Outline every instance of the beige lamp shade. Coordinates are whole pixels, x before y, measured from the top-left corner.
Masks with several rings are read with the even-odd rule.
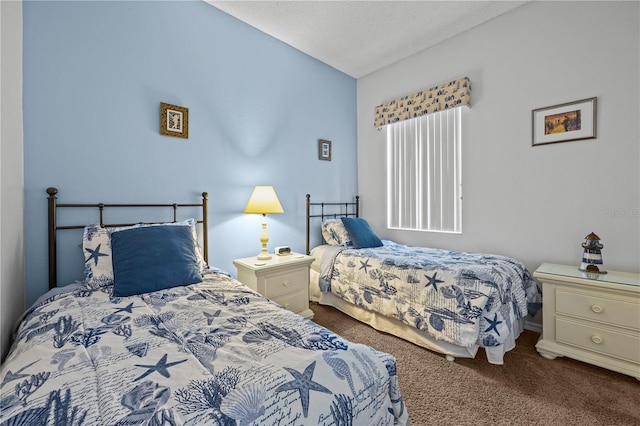
[[[283,213],[284,211],[280,203],[273,186],[255,186],[245,208],[244,213],[251,214],[264,214],[262,215],[270,214]]]

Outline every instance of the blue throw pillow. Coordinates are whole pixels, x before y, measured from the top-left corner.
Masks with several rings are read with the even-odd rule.
[[[111,237],[114,284],[113,296],[122,297],[151,292],[159,290],[201,282],[202,278],[195,251],[195,244],[190,226],[154,226],[133,228],[112,233]]]
[[[353,244],[353,248],[370,248],[384,246],[381,240],[377,235],[365,219],[359,218],[343,217],[342,220],[345,227]]]

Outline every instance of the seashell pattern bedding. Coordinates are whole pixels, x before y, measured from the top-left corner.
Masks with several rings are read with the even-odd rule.
[[[128,297],[113,297],[112,287],[94,288],[78,283],[50,292],[26,312],[17,331],[15,342],[2,367],[0,395],[0,417],[3,425],[21,424],[120,425],[128,424],[165,425],[318,425],[363,424],[373,425],[408,424],[408,415],[399,390],[395,360],[392,356],[346,340],[330,331],[277,305],[225,274],[206,273],[202,282]]]

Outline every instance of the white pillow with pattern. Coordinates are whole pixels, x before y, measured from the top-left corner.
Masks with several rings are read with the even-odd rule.
[[[348,233],[341,219],[337,218],[338,219],[327,219],[323,220],[322,225],[322,233],[323,237],[327,244],[335,246],[353,246]]]

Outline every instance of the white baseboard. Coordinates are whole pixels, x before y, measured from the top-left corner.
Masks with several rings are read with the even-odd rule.
[[[538,322],[534,321],[533,322],[530,318],[526,318],[525,321],[524,328],[528,330],[540,333],[542,333],[542,324]]]

